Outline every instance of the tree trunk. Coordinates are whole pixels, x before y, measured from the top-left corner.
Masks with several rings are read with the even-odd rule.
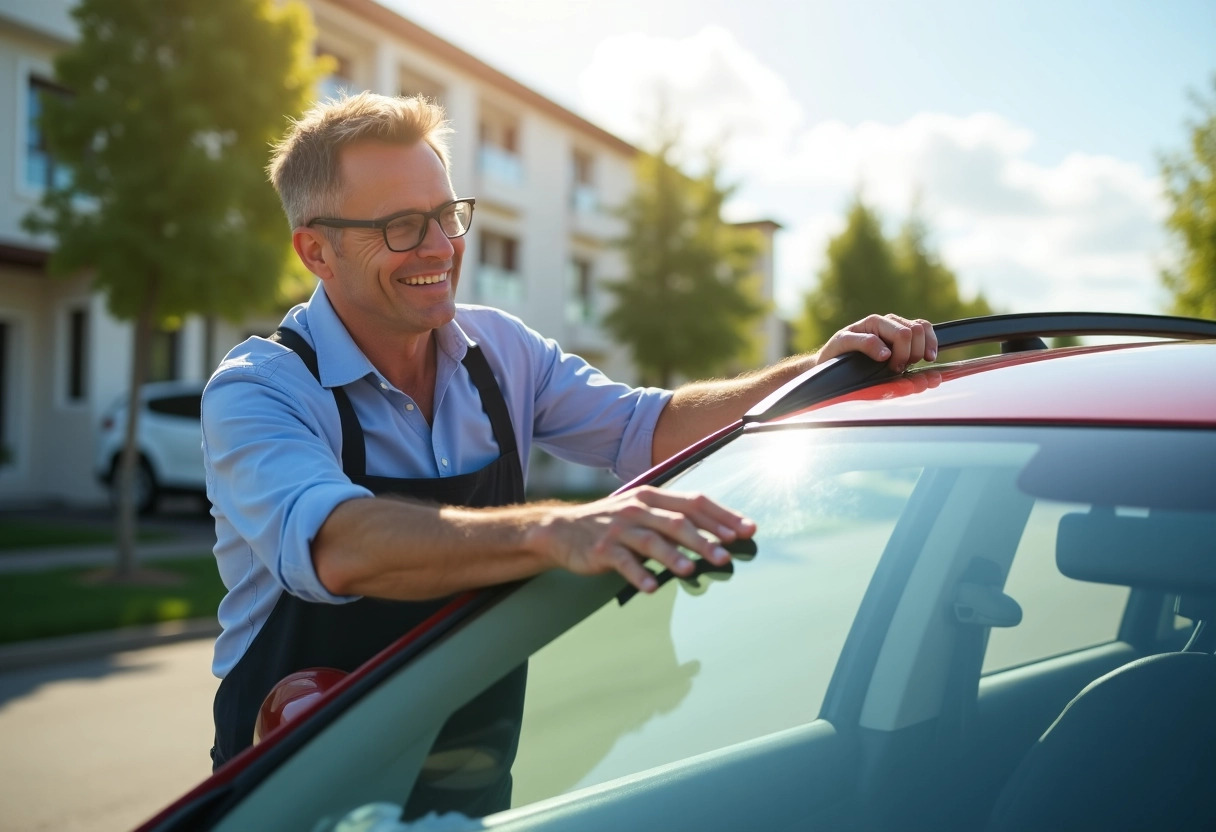
[[[154,277],[148,280],[148,286],[135,321],[132,341],[133,346],[124,443],[118,470],[119,498],[116,522],[117,552],[115,575],[119,580],[133,577],[136,570],[135,546],[137,531],[137,510],[134,497],[134,476],[139,457],[136,439],[140,409],[140,391],[147,374],[150,347],[157,300],[158,279]]]

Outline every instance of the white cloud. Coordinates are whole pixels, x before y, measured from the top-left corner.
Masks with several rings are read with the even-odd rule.
[[[699,150],[725,143],[732,147],[766,147],[771,140],[787,141],[802,120],[802,110],[782,78],[736,42],[731,32],[719,26],[707,26],[694,36],[680,40],[638,33],[606,39],[595,50],[591,63],[579,79],[580,98],[586,111],[599,123],[634,142],[646,145],[661,100],[680,121],[689,147]]]
[[[813,281],[813,277],[822,266],[823,254],[830,239],[844,230],[845,216],[842,211],[806,214],[791,222],[782,234],[776,254],[776,270],[783,275],[796,275],[798,280],[781,280],[777,287],[778,295],[776,299],[779,307],[794,315],[801,310],[802,296]]]
[[[611,129],[641,143],[647,106],[652,113],[656,89],[663,88],[694,149],[727,135],[724,155],[726,180],[740,184],[739,198],[760,215],[781,221],[788,229],[778,241],[779,298],[784,308],[811,284],[828,237],[840,227],[851,193],[860,186],[867,201],[896,222],[917,202],[948,265],[958,273],[964,292],[982,289],[993,304],[1012,310],[1083,308],[1137,312],[1157,308],[1163,303],[1157,276],[1165,245],[1162,223],[1165,207],[1156,175],[1126,161],[1077,151],[1050,165],[1033,159],[1034,131],[991,112],[958,115],[923,112],[899,123],[824,121],[808,125],[784,81],[722,28],[710,27],[683,41],[635,35],[602,41],[580,83],[584,110]]]

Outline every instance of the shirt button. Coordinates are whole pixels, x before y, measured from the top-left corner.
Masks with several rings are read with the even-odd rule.
[[[444,458],[440,460],[442,466],[446,468],[447,466],[448,468],[449,463],[448,459]]]
[[[409,403],[408,402],[405,406],[406,411],[410,411],[412,412],[415,408],[413,404]]]
[[[382,390],[386,390],[389,388],[388,387],[387,383],[383,382],[381,382],[379,386]]]

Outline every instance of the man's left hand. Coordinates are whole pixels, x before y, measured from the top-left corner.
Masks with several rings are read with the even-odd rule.
[[[876,361],[885,361],[893,372],[900,373],[921,360],[936,360],[938,345],[931,323],[922,319],[909,319],[893,314],[881,315],[873,314],[838,331],[817,353],[816,361],[821,362],[848,352],[862,352]]]

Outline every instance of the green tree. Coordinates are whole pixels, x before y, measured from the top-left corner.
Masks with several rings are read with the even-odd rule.
[[[759,296],[756,268],[760,247],[758,232],[734,227],[721,219],[721,207],[733,190],[719,183],[719,169],[712,157],[699,177],[685,175],[673,161],[677,142],[670,134],[660,141],[656,152],[640,154],[637,164],[637,187],[621,211],[628,230],[619,244],[625,255],[627,275],[605,285],[616,301],[603,320],[605,328],[628,347],[644,382],[670,388],[677,376],[702,377],[727,370],[754,346],[754,324],[767,308]]]
[[[290,253],[281,211],[264,171],[270,143],[282,133],[288,116],[301,112],[323,67],[312,57],[313,29],[307,10],[301,3],[270,0],[83,0],[73,11],[81,38],[55,59],[56,78],[72,95],[46,99],[41,126],[53,155],[72,169],[71,182],[47,191],[41,205],[25,219],[28,230],[52,234],[57,243],[48,267],[56,276],[91,275],[94,288],[105,294],[111,314],[134,323],[127,441],[120,466],[121,498],[118,514],[118,577],[133,575],[135,522],[130,488],[135,464],[136,396],[146,374],[152,330],[192,313],[235,318],[274,299]]]
[[[965,299],[960,296],[957,276],[943,262],[938,254],[930,249],[927,241],[928,229],[922,218],[914,213],[905,223],[893,245],[896,268],[900,284],[900,308],[907,312],[891,309],[905,316],[939,322],[960,318],[990,315],[992,310],[982,293],[971,299]]]
[[[850,206],[844,230],[828,242],[826,264],[819,273],[817,284],[804,298],[803,313],[796,327],[796,345],[803,350],[817,349],[842,327],[873,313],[893,312],[901,308],[902,289],[892,245],[883,233],[881,218],[857,195]]]
[[[1166,222],[1169,229],[1180,243],[1181,255],[1177,267],[1163,271],[1163,281],[1173,295],[1173,312],[1216,319],[1216,94],[1211,97],[1193,96],[1200,111],[1200,118],[1191,124],[1189,154],[1180,152],[1164,157],[1161,162],[1166,195],[1172,207]],[[1216,76],[1212,76],[1212,87],[1216,93]]]
[[[885,235],[881,217],[856,194],[848,212],[845,229],[828,242],[826,266],[819,272],[817,285],[805,296],[802,315],[796,326],[797,347],[806,350],[816,349],[841,328],[873,313],[895,313],[912,318],[922,318],[939,323],[948,320],[992,314],[992,310],[982,293],[968,300],[960,295],[957,277],[928,245],[928,227],[915,209],[894,240]],[[982,347],[963,350],[959,354],[981,354],[988,350]]]

